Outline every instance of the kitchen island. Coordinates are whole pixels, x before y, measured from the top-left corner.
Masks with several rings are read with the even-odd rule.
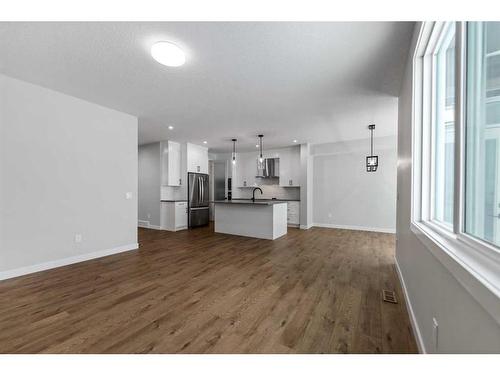
[[[214,201],[215,213],[215,232],[229,234],[272,240],[279,238],[287,233],[287,202],[279,201],[263,201],[241,200],[225,200],[221,201]]]

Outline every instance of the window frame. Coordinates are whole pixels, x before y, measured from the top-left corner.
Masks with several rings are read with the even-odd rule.
[[[433,162],[432,158],[434,143],[432,127],[435,113],[435,71],[433,67],[432,54],[435,50],[443,33],[450,24],[449,22],[425,22],[421,24],[413,57],[412,128],[412,154],[411,229],[417,237],[452,274],[500,324],[500,248],[465,233],[465,138],[467,114],[466,88],[467,38],[467,22],[455,22],[455,96],[454,129],[455,127],[453,221],[452,228],[434,219],[433,209],[434,199],[432,186],[434,175]]]

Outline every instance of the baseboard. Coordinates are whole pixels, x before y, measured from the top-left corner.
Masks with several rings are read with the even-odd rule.
[[[0,281],[33,273],[47,270],[94,259],[132,250],[138,249],[139,246],[138,242],[109,249],[79,255],[72,257],[46,262],[39,264],[28,266],[6,271],[0,272]]]
[[[149,224],[151,223],[148,221],[139,220],[138,223],[138,227],[142,228],[151,229],[160,230],[162,229],[161,226]]]
[[[139,220],[138,223],[138,227],[145,228],[149,228],[149,221]]]
[[[177,227],[173,229],[171,228],[164,227],[160,227],[157,229],[161,230],[165,231],[174,232],[183,230],[187,230],[188,228],[188,226],[180,226],[182,227]],[[152,229],[156,229],[156,228],[149,228]]]
[[[403,292],[406,303],[407,308],[409,313],[410,321],[417,344],[418,349],[421,354],[427,354],[425,347],[419,327],[418,323],[415,316],[411,302],[409,297],[404,279],[396,257],[394,257],[395,263],[396,272],[398,276]]]
[[[328,228],[341,229],[353,230],[366,231],[374,232],[387,233],[394,234],[396,233],[395,229],[391,228],[368,227],[361,226],[343,225],[336,224],[332,224],[326,223],[328,224],[320,223],[314,223],[313,226],[318,227]]]
[[[299,228],[303,230],[307,230],[313,227],[313,224],[308,224],[310,225],[300,225]]]

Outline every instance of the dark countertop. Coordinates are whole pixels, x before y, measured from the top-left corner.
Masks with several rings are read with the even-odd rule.
[[[278,202],[276,203],[282,202],[295,201],[299,201],[300,203],[300,199],[256,199],[255,202],[264,202],[262,203],[271,202]],[[162,198],[161,202],[186,202],[189,201],[185,199],[183,200],[163,200]],[[251,201],[251,198],[233,198],[233,200],[238,201]],[[225,201],[220,200],[218,201],[210,201],[210,203],[224,203]]]
[[[278,199],[276,198],[272,199],[256,198],[255,202],[256,201],[275,201],[282,202],[295,201],[299,201],[300,203],[300,199]],[[251,198],[233,198],[233,200],[251,200]]]
[[[241,204],[251,205],[268,206],[278,204],[283,204],[287,202],[285,201],[273,200],[256,200],[255,202],[250,199],[235,199],[231,200],[222,200],[212,201],[209,203],[222,204],[234,204],[232,205]]]

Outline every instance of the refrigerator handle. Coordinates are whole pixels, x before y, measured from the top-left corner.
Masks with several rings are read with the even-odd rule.
[[[201,178],[202,184],[202,191],[201,189],[202,195],[202,201],[200,202],[204,202],[201,204],[204,204],[205,192],[205,180],[202,176]]]
[[[198,192],[199,196],[199,204],[201,204],[202,200],[202,194],[203,182],[201,178],[202,177],[198,177],[198,182],[199,188]]]

